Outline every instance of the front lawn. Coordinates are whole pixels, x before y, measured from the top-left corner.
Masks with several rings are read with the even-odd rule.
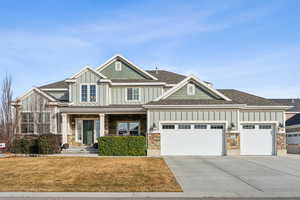
[[[180,192],[181,189],[173,175],[165,163],[163,159],[157,158],[94,158],[72,157],[42,157],[36,158],[27,157],[23,158],[0,158],[0,192],[7,192],[11,191],[22,192]]]

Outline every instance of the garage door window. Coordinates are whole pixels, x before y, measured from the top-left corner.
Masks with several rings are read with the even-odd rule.
[[[175,129],[175,125],[164,125],[163,124],[162,129]]]
[[[196,124],[195,126],[194,124],[194,129],[207,129],[207,125],[203,124]]]
[[[272,126],[270,125],[259,125],[259,129],[272,129]]]
[[[178,129],[191,129],[191,125],[189,124],[180,124],[179,126],[178,124]]]
[[[243,125],[243,129],[255,129],[255,125]]]
[[[211,129],[223,129],[223,125],[211,125]]]

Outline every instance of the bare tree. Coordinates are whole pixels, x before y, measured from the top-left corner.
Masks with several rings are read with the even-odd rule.
[[[2,130],[2,136],[7,142],[8,146],[10,146],[11,142],[12,142],[14,133],[14,127],[15,129],[14,123],[12,109],[11,103],[12,103],[13,94],[12,85],[12,79],[10,75],[6,74],[2,82],[1,91],[1,95],[0,104],[1,102],[0,109],[0,122]]]

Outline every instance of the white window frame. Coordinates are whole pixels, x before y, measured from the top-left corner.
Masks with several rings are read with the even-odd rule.
[[[115,71],[122,71],[122,63],[120,61],[116,61],[115,64]]]
[[[129,87],[125,88],[125,100],[128,102],[139,102],[141,99],[141,88],[137,87]],[[133,99],[135,100],[129,100],[128,97],[128,89],[138,89],[138,100]]]
[[[20,114],[20,123],[19,121],[20,129],[20,133],[23,134],[39,134],[38,130],[38,126],[39,122],[38,121],[39,113],[49,113],[49,132],[52,133],[51,129],[52,127],[53,119],[52,121],[51,111],[30,111],[26,110],[28,111],[21,111]],[[22,132],[22,113],[32,113],[33,115],[33,133],[27,132],[28,133]],[[27,123],[28,125],[28,122]]]
[[[195,85],[190,83],[188,84],[187,85],[187,95],[191,96],[195,95]],[[190,88],[192,88],[192,92],[190,92]]]
[[[98,101],[98,85],[94,83],[81,83],[80,86],[80,102],[83,103],[97,103]],[[94,85],[96,89],[96,101],[90,101],[90,86],[93,85]],[[82,86],[85,85],[87,86],[87,101],[82,101]]]
[[[119,132],[118,128],[120,123],[128,123],[126,124],[133,123],[138,123],[139,124],[138,135],[139,137],[141,134],[141,121],[139,120],[134,120],[130,121],[117,121],[116,134],[118,136],[119,136]]]

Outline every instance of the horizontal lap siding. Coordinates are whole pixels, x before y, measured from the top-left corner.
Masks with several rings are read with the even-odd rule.
[[[259,122],[268,121],[277,121],[280,123],[284,124],[285,119],[284,118],[284,112],[282,111],[273,111],[269,110],[271,111],[240,111],[240,121],[255,121]]]
[[[144,104],[148,102],[152,101],[158,97],[161,96],[162,92],[162,87],[160,86],[142,86],[144,87],[139,87],[141,91],[140,94],[140,101],[126,101],[126,95],[127,89],[125,89],[130,87],[111,87],[111,104]]]
[[[178,110],[180,109],[176,110],[150,110],[148,114],[149,120],[149,129],[152,125],[153,127],[153,122],[158,127],[160,121],[227,121],[229,124],[234,123],[236,126],[238,122],[237,115],[238,117],[237,110],[218,110],[210,111],[212,110],[192,109],[186,109]]]

